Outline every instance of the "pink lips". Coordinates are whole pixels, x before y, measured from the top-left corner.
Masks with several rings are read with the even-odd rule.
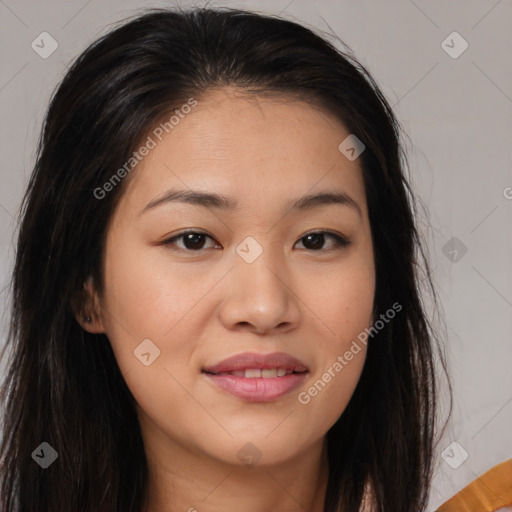
[[[308,373],[308,368],[299,360],[283,352],[277,352],[269,354],[244,353],[228,358],[214,365],[203,369],[203,374],[220,388],[239,398],[249,401],[257,401],[264,402],[274,400],[287,394],[300,385]],[[284,376],[244,376],[245,370],[256,370],[256,372],[246,372],[252,375],[259,370],[272,375],[278,371],[281,375],[286,372]],[[228,372],[237,372],[236,376]]]

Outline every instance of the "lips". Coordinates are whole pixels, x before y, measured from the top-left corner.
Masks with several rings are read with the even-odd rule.
[[[226,392],[233,396],[248,402],[269,402],[285,396],[302,384],[310,370],[299,360],[282,352],[268,354],[246,353],[237,355],[224,360],[212,366],[208,366],[202,370],[208,381],[214,385],[216,389]]]
[[[205,367],[202,372],[213,374],[232,374],[242,376],[249,378],[282,376],[292,373],[302,373],[308,371],[306,365],[299,360],[283,352],[277,352],[268,354],[246,353],[236,355],[226,359],[212,366]]]

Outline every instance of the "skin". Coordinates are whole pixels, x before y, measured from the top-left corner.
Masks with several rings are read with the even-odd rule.
[[[366,346],[305,406],[296,396],[313,385],[346,352],[359,333],[371,326],[375,284],[374,255],[360,160],[349,161],[337,148],[350,132],[333,116],[296,99],[248,95],[227,87],[198,98],[198,104],[134,169],[109,225],[105,254],[105,292],[100,298],[89,281],[94,321],[81,324],[89,331],[107,333],[120,368],[135,399],[149,467],[149,494],[145,512],[180,511],[322,511],[328,475],[325,435],[345,409],[359,379],[366,355]],[[245,351],[265,353],[284,351],[304,362],[310,371],[300,388],[272,402],[248,402],[220,390],[201,373],[201,368]],[[238,210],[231,211],[170,201],[140,213],[146,205],[174,187],[219,193],[239,201]],[[283,211],[287,200],[315,192],[335,190],[349,194],[360,207],[361,213],[346,205],[330,204],[304,211]],[[201,250],[186,249],[183,237],[167,247],[161,242],[190,228],[208,234]],[[316,249],[302,237],[309,232],[327,230],[347,236],[352,244],[340,248],[328,234]],[[247,263],[234,250],[249,235],[264,249],[255,262]],[[147,367],[133,353],[143,339],[151,339],[161,354]],[[254,467],[245,466],[236,453],[249,441],[262,456]]]

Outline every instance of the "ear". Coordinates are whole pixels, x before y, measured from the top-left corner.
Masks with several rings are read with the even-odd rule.
[[[73,301],[72,307],[76,320],[84,330],[90,333],[104,333],[103,315],[103,311],[100,305],[99,298],[95,290],[92,277],[91,277],[83,284],[83,289],[75,301]]]

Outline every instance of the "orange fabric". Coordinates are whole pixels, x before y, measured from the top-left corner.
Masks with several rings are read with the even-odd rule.
[[[512,459],[510,459],[494,467],[475,480],[438,508],[436,512],[493,512],[503,507],[512,506]]]

